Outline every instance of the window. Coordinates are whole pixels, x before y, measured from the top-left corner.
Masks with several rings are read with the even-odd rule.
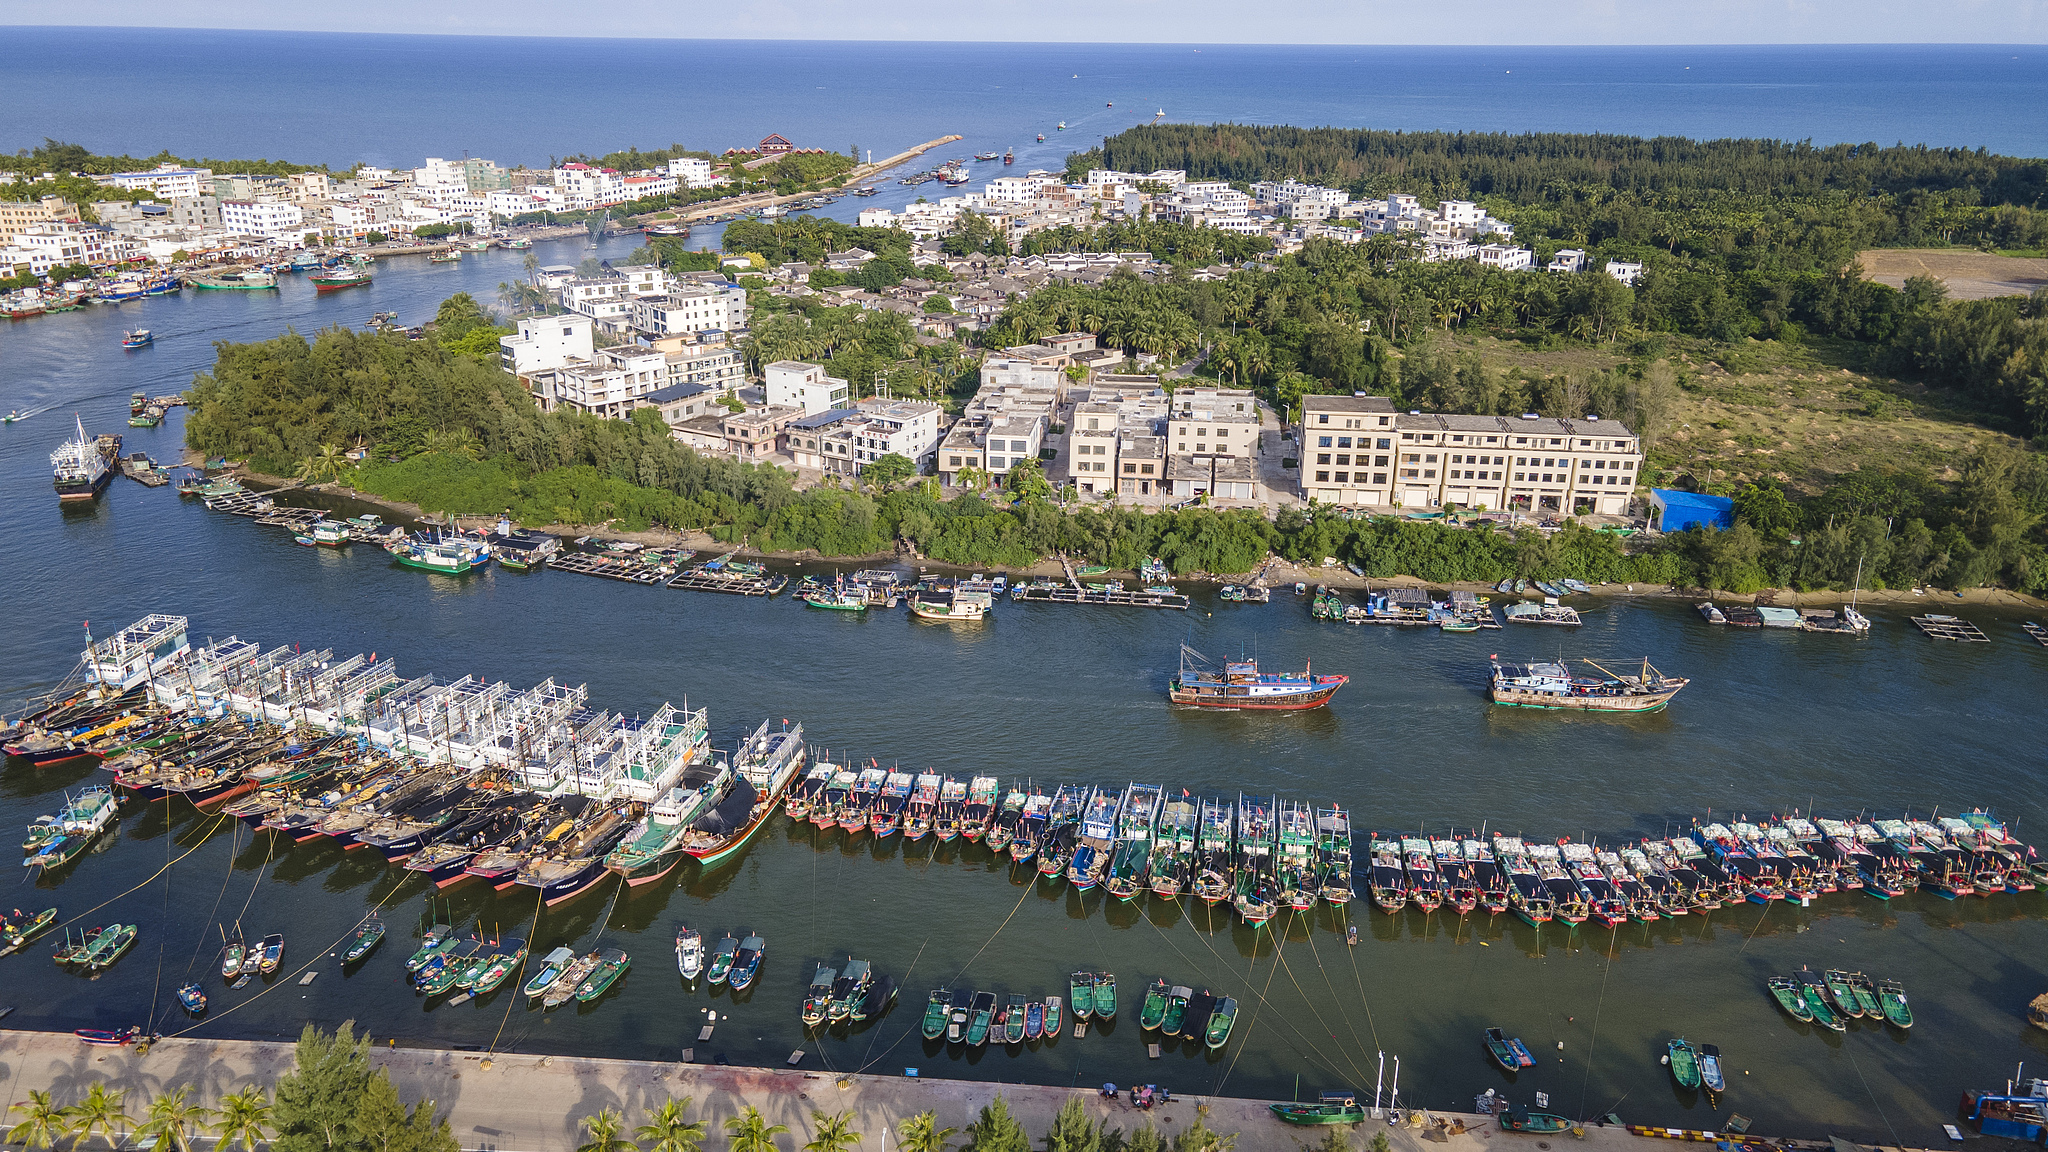
[[[1438,458],[1437,454],[1434,453],[1426,454],[1425,463],[1433,463],[1437,462]]]
[[[1450,437],[1450,441],[1461,443],[1465,440],[1463,435],[1455,435]]]
[[[1437,469],[1426,469],[1424,472],[1424,478],[1434,478],[1437,473]]]
[[[1132,463],[1125,463],[1123,466],[1123,472],[1129,474],[1135,474],[1137,470],[1136,464]]]
[[[1418,474],[1418,470],[1414,469],[1403,469],[1400,474],[1405,477],[1416,477]]]
[[[1088,428],[1091,430],[1099,430],[1099,418],[1094,417],[1090,417],[1088,423]]]
[[[1332,446],[1332,438],[1328,436],[1320,436],[1318,440],[1317,446],[1325,448]]]
[[[1327,453],[1318,453],[1315,462],[1318,464],[1329,464],[1331,461],[1331,454]]]
[[[1013,453],[1020,453],[1028,451],[1028,447],[1026,442],[1021,440],[1010,440],[1010,448]]]
[[[1524,481],[1524,473],[1520,472],[1514,472],[1514,479],[1516,482],[1520,482]]]
[[[1623,467],[1627,470],[1633,470],[1635,466],[1634,461],[1625,461]]]
[[[1340,471],[1335,474],[1335,482],[1341,484],[1349,482],[1347,472]]]
[[[1420,458],[1418,454],[1410,453],[1403,456],[1404,463],[1415,463],[1419,462]]]
[[[1179,442],[1177,446],[1176,450],[1180,452],[1187,452],[1187,446],[1185,442]]]
[[[989,458],[989,467],[992,469],[1002,469],[1006,467],[1007,463],[1006,458],[993,456]]]
[[[1329,483],[1330,475],[1328,471],[1316,471],[1315,478],[1318,483]]]
[[[1347,448],[1351,447],[1352,437],[1339,437],[1337,447]]]
[[[1604,469],[1607,465],[1607,461],[1603,459],[1592,462],[1592,466],[1596,469]]]
[[[1526,445],[1529,441],[1529,437],[1515,437],[1515,443],[1519,445]]]
[[[1329,423],[1329,414],[1320,414],[1318,417],[1318,424],[1325,424]]]
[[[1149,475],[1154,472],[1154,465],[1150,463],[1146,463],[1141,466],[1141,474]]]
[[[1387,477],[1385,473],[1374,473],[1372,483],[1376,485],[1384,485],[1387,481]]]
[[[1339,464],[1347,465],[1351,463],[1349,454],[1338,454],[1336,462]]]
[[[1388,465],[1390,457],[1382,455],[1374,457],[1374,465],[1378,467],[1384,467]]]
[[[1387,438],[1379,438],[1374,446],[1378,449],[1383,451],[1391,448],[1391,441]]]
[[[1197,442],[1195,446],[1195,451],[1199,453],[1207,451],[1207,446],[1203,443]]]

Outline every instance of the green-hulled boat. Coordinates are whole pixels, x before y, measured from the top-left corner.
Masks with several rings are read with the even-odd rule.
[[[86,948],[78,960],[93,970],[105,969],[118,960],[134,943],[139,933],[139,926],[135,924],[116,925],[104,929]]]
[[[1766,986],[1781,1008],[1796,1019],[1805,1022],[1812,1022],[1813,1016],[1796,981],[1785,977],[1772,977],[1768,981]]]
[[[1878,985],[1877,995],[1884,1018],[1890,1024],[1901,1029],[1910,1029],[1914,1021],[1903,985],[1894,980],[1886,980]]]
[[[1554,1133],[1568,1131],[1573,1125],[1568,1118],[1553,1114],[1533,1111],[1520,1107],[1512,1107],[1500,1113],[1500,1125],[1503,1130],[1532,1133]]]
[[[356,931],[354,938],[342,956],[344,964],[352,963],[363,958],[383,940],[386,934],[386,927],[379,917],[373,915],[366,918]]]
[[[1116,979],[1113,973],[1098,973],[1092,993],[1092,1006],[1094,1015],[1106,1021],[1114,1018],[1117,1010]]]
[[[708,983],[712,985],[724,984],[730,973],[739,947],[739,941],[728,933],[715,948],[706,973]]]
[[[1864,1017],[1875,1020],[1884,1018],[1885,1014],[1879,999],[1875,982],[1863,972],[1849,973],[1848,982]]]
[[[473,993],[480,995],[492,991],[501,984],[524,963],[528,953],[527,941],[517,939],[509,939],[501,943],[497,952],[474,978],[467,985]]]
[[[8,915],[0,926],[0,956],[8,955],[22,948],[33,938],[49,928],[57,918],[58,909],[53,907],[36,914]]]
[[[409,973],[415,973],[438,957],[458,940],[453,925],[433,924],[424,935],[419,949],[406,960],[404,968]]]
[[[951,995],[949,989],[939,988],[930,993],[921,1028],[924,1039],[938,1040],[944,1034],[950,1009]],[[809,1005],[807,1000],[804,1020],[809,1024]],[[820,976],[832,970],[820,968]]]
[[[1139,1024],[1142,1029],[1157,1029],[1163,1024],[1171,992],[1169,984],[1162,978],[1154,981],[1149,985],[1140,1011]]]
[[[1847,1030],[1845,1022],[1829,1003],[1822,977],[1803,967],[1796,976],[1801,992],[1814,1023],[1838,1032]]]
[[[1361,1123],[1367,1116],[1366,1109],[1354,1102],[1327,1102],[1314,1104],[1294,1103],[1269,1105],[1270,1109],[1279,1120],[1290,1125],[1305,1126],[1351,1124]]]
[[[1063,1024],[1061,997],[1049,996],[1045,1003],[1043,1018],[1043,1036],[1048,1039],[1058,1039]]]
[[[567,946],[556,948],[542,958],[540,969],[523,987],[522,991],[529,999],[542,996],[575,959],[575,953]]]
[[[808,1027],[815,1027],[827,1021],[834,987],[838,977],[837,969],[821,965],[816,969],[801,1008],[801,1021]],[[929,1031],[931,1013],[929,1004],[925,1024]]]
[[[1164,1017],[1161,1027],[1162,1034],[1169,1036],[1179,1036],[1183,1025],[1186,1021],[1189,1002],[1194,990],[1186,986],[1174,986],[1170,992]]]
[[[1832,1005],[1844,1018],[1862,1018],[1864,1012],[1856,997],[1847,972],[1840,970],[1826,970],[1822,977]]]
[[[1206,1046],[1212,1049],[1222,1048],[1227,1041],[1232,1030],[1237,1009],[1237,1003],[1233,998],[1225,997],[1219,1001],[1206,1026]]]
[[[973,997],[970,1010],[970,1018],[966,1035],[966,1043],[970,1046],[980,1046],[986,1041],[993,1018],[996,1002],[995,993],[977,991]]]
[[[1682,1089],[1698,1089],[1701,1081],[1698,1053],[1691,1044],[1681,1037],[1670,1040],[1667,1045],[1667,1062],[1674,1079]]]
[[[1093,1015],[1093,994],[1097,976],[1093,972],[1077,971],[1070,976],[1070,997],[1073,1012],[1077,1020],[1085,1021]]]
[[[580,1002],[590,1002],[600,996],[621,977],[630,965],[630,959],[623,950],[612,948],[600,953],[597,966],[576,989],[575,998]]]

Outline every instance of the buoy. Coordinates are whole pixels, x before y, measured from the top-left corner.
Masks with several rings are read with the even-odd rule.
[[[1664,1056],[1660,1057],[1660,1065],[1668,1065],[1670,1059],[1668,1053]]]

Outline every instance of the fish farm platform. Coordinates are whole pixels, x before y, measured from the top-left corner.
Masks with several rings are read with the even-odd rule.
[[[768,596],[778,589],[772,578],[760,577],[729,578],[698,572],[685,572],[668,581],[666,586],[673,589],[714,592],[747,596]]]
[[[1174,609],[1184,610],[1190,607],[1190,597],[1181,593],[1153,593],[1141,591],[1096,591],[1066,587],[1048,589],[1024,587],[1013,590],[1012,599],[1019,602],[1068,603]]]
[[[1910,618],[1931,639],[1978,643],[1989,643],[1989,637],[1973,623],[1951,616],[1932,614]]]

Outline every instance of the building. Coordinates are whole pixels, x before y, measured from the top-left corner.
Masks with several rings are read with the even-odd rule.
[[[1259,417],[1254,394],[1249,390],[1202,388],[1182,388],[1174,393],[1166,430],[1170,453],[1194,456],[1250,456],[1256,454]]]
[[[714,412],[722,413],[728,410],[719,402],[717,389],[699,383],[676,383],[639,397],[639,407],[656,407],[664,422],[674,427]]]
[[[110,230],[68,219],[52,219],[29,225],[16,234],[9,243],[5,257],[0,261],[15,270],[11,275],[25,269],[40,277],[53,268],[82,264],[98,266],[113,262],[117,257]]]
[[[681,157],[669,161],[666,172],[682,186],[693,189],[706,188],[713,186],[714,179],[710,160],[696,157]]]
[[[789,453],[799,468],[814,468],[829,474],[858,475],[868,464],[894,454],[908,460],[921,472],[933,463],[940,441],[940,406],[927,402],[869,398],[853,406],[802,417],[790,423],[786,435]]]
[[[1481,264],[1507,271],[1524,271],[1532,267],[1533,253],[1528,249],[1510,245],[1488,244],[1478,247],[1477,258]]]
[[[1545,266],[1545,270],[1553,272],[1577,273],[1585,267],[1586,254],[1583,250],[1569,249],[1560,249],[1555,252],[1550,260]]]
[[[693,384],[721,391],[737,388],[745,382],[744,354],[741,350],[718,343],[687,343],[681,336],[654,340],[652,345],[664,353],[670,385]]]
[[[672,336],[690,333],[735,331],[744,328],[746,323],[746,290],[738,285],[726,285],[720,288],[700,287],[681,288],[664,296],[636,298],[632,303],[632,326],[641,333],[654,337]]]
[[[500,337],[501,362],[505,370],[521,377],[527,377],[537,372],[559,369],[572,360],[589,361],[593,354],[592,320],[586,316],[570,314],[566,315],[525,317],[517,321],[517,333]]]
[[[1695,527],[1717,530],[1731,528],[1734,522],[1733,503],[1730,498],[1675,490],[1651,488],[1649,494],[1652,525],[1662,532],[1675,532]]]
[[[1643,271],[1643,264],[1636,262],[1614,261],[1606,261],[1604,272],[1626,286],[1634,286]]]
[[[826,376],[823,366],[793,361],[778,361],[767,365],[763,373],[768,405],[792,407],[804,415],[812,415],[846,405],[852,393],[847,380]]]
[[[794,146],[789,140],[778,134],[771,134],[759,142],[756,149],[763,157],[785,155],[795,151]]]
[[[161,199],[180,197],[195,197],[213,192],[213,174],[210,169],[189,168],[173,164],[165,164],[147,172],[118,173],[97,178],[98,182],[108,186],[130,190],[148,191]]]
[[[1304,395],[1297,435],[1301,473],[1300,492],[1305,499],[1341,505],[1425,509],[1452,507],[1559,514],[1625,514],[1643,459],[1639,437],[1623,425],[1594,416],[1558,420],[1529,414],[1516,418],[1397,411],[1385,397]]]
[[[0,200],[0,245],[6,245],[20,232],[35,224],[61,219],[77,219],[77,210],[70,203],[56,196],[46,196],[34,202]]]
[[[668,384],[665,357],[661,351],[634,346],[595,350],[589,359],[570,359],[557,368],[543,369],[523,377],[544,412],[564,407],[608,418],[623,418]]]
[[[270,201],[248,200],[222,200],[220,204],[222,228],[232,234],[262,236],[273,241],[299,243],[307,230],[302,209],[295,204]]]

